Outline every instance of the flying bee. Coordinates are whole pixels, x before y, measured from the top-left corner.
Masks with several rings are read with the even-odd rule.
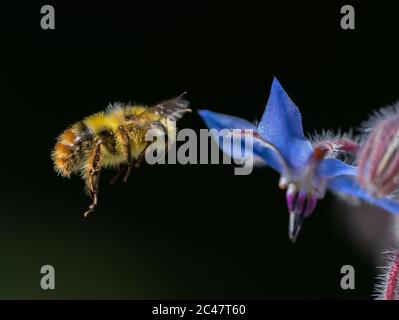
[[[126,105],[118,103],[109,106],[105,111],[93,114],[73,124],[59,135],[51,156],[54,163],[55,171],[64,177],[69,177],[73,174],[80,173],[85,182],[86,191],[93,200],[88,209],[84,214],[86,218],[97,206],[101,168],[117,168],[117,173],[110,183],[114,184],[122,175],[125,170],[123,181],[127,182],[133,166],[139,167],[145,155],[146,150],[154,142],[145,140],[147,132],[152,129],[159,129],[167,139],[168,143],[165,147],[164,154],[168,151],[175,140],[176,130],[176,120],[181,118],[186,112],[190,112],[188,100],[183,99],[184,94],[150,107],[142,105]]]

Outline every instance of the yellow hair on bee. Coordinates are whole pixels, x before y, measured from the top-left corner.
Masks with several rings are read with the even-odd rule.
[[[138,105],[139,106],[127,106],[125,107],[125,111],[126,115],[131,115],[136,116],[136,117],[140,115],[147,110],[147,107]]]
[[[108,129],[115,130],[120,124],[120,119],[113,114],[114,115],[105,114],[104,112],[100,112],[89,116],[84,119],[83,122],[91,131],[95,134],[99,133],[105,130],[110,130]]]

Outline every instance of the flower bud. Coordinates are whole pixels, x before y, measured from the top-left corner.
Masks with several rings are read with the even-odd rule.
[[[359,184],[367,190],[371,194],[377,197],[386,196],[399,189],[399,113],[391,117],[383,117],[382,121],[377,121],[376,125],[371,129],[358,155],[358,172],[357,176]]]

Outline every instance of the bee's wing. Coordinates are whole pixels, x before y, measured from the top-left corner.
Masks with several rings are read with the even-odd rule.
[[[146,112],[144,112],[143,117],[147,113],[158,115],[161,117],[165,117],[170,120],[175,121],[179,119],[187,112],[191,112],[191,109],[189,109],[189,102],[183,98],[186,93],[186,91],[180,95],[176,97],[159,103],[154,106],[148,108]]]

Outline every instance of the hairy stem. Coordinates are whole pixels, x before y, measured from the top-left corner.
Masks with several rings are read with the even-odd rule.
[[[340,151],[346,152],[352,154],[354,154],[358,152],[359,148],[359,143],[355,141],[353,141],[349,139],[341,139],[337,141],[340,146]]]
[[[399,297],[395,297],[398,290],[398,286],[399,266],[399,254],[398,252],[396,256],[394,259],[387,276],[386,288],[384,298],[386,300],[392,300],[399,299]]]

